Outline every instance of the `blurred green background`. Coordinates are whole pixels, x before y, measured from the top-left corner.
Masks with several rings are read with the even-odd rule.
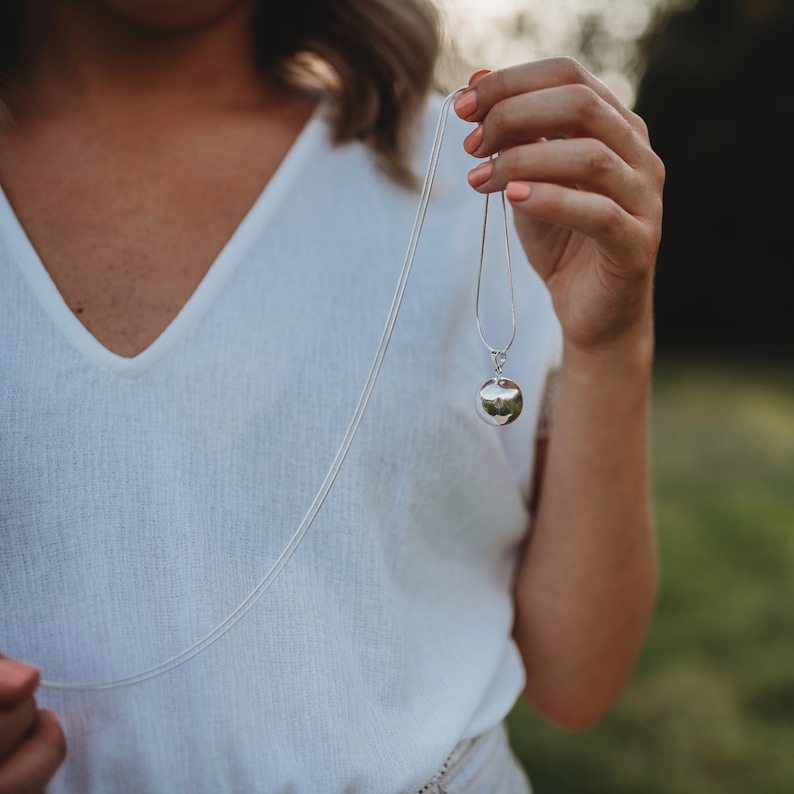
[[[662,572],[658,609],[634,678],[620,701],[598,725],[580,734],[567,734],[546,724],[522,705],[513,710],[510,725],[514,748],[531,775],[537,794],[790,794],[794,788],[794,500],[791,493],[794,468],[794,375],[788,366],[737,362],[721,364],[679,360],[658,362],[656,374],[653,443],[656,512]]]
[[[450,31],[446,64],[450,86],[465,82],[472,68],[491,68],[556,53],[575,55],[647,121],[653,146],[667,165],[664,230],[656,285],[657,361],[655,372],[652,451],[656,520],[662,575],[657,611],[634,677],[620,700],[598,725],[578,735],[550,726],[520,703],[509,719],[513,746],[540,794],[792,794],[794,787],[794,340],[792,228],[794,169],[794,0],[566,0],[556,3],[522,0],[478,3],[468,0],[446,0]]]

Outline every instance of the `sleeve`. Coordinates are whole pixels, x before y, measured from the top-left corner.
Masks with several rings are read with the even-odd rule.
[[[550,437],[553,425],[553,420],[559,387],[560,371],[560,363],[555,363],[548,370],[542,392],[539,410],[535,437],[537,441],[546,440]]]

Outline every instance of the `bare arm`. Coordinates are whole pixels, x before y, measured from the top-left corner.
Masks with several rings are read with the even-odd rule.
[[[516,228],[530,262],[548,287],[563,333],[563,358],[554,424],[539,485],[536,519],[517,580],[515,633],[528,673],[526,696],[540,711],[563,726],[580,729],[597,719],[615,698],[629,676],[649,620],[656,591],[656,561],[649,506],[647,421],[653,345],[652,296],[653,274],[661,230],[663,166],[651,148],[644,122],[619,102],[609,89],[569,58],[551,58],[479,76],[455,104],[460,117],[479,124],[463,144],[476,158],[499,156],[469,172],[469,183],[480,192],[504,190],[513,208]]]
[[[520,568],[516,586],[516,621],[514,633],[527,669],[526,697],[537,709],[562,726],[575,730],[587,726],[603,713],[625,684],[644,636],[653,605],[656,587],[656,559],[649,507],[647,450],[648,377],[650,362],[647,353],[639,352],[610,362],[581,360],[571,356],[563,368],[554,426],[540,477],[536,517],[531,537]]]

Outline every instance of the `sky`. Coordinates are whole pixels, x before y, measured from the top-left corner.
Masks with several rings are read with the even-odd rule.
[[[437,0],[444,22],[449,54],[441,71],[443,81],[451,88],[466,81],[472,69],[485,68],[492,69],[542,57],[563,54],[577,57],[613,90],[620,100],[631,107],[634,102],[638,75],[634,59],[636,38],[644,32],[658,7],[686,4],[687,0]],[[590,32],[583,52],[581,45],[582,30]]]

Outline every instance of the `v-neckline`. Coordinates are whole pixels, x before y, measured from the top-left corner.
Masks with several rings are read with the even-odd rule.
[[[298,175],[309,156],[326,134],[324,115],[325,105],[321,100],[315,108],[263,189],[234,230],[188,299],[156,339],[134,357],[125,357],[110,350],[82,324],[69,307],[49,273],[0,185],[0,232],[11,255],[16,261],[36,299],[55,326],[71,345],[101,368],[125,379],[134,379],[149,371],[177,346],[213,305],[214,300],[228,281]]]

